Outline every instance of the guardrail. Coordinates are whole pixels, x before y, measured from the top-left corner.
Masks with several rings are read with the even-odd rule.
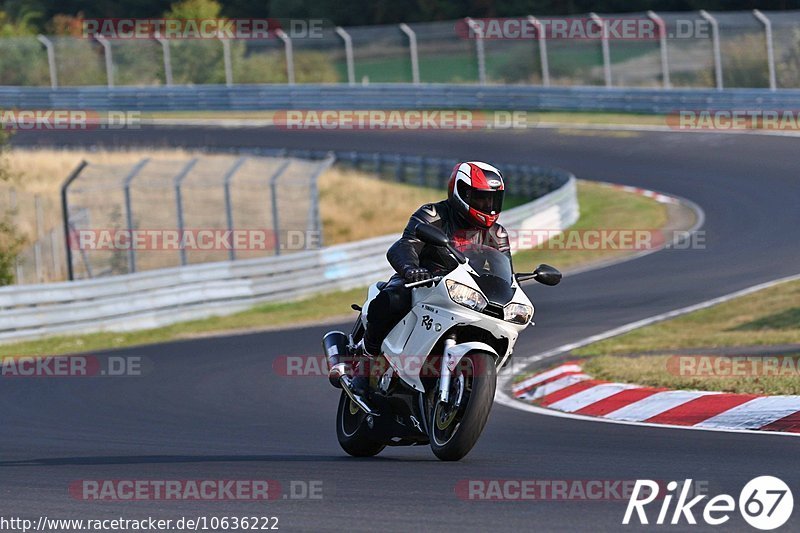
[[[680,109],[707,110],[800,109],[800,90],[738,89],[654,89],[585,87],[543,87],[516,85],[453,85],[373,84],[362,86],[321,85],[284,86],[280,85],[253,85],[229,87],[222,85],[167,87],[68,87],[58,89],[25,87],[0,87],[0,100],[5,108],[104,111],[130,111],[229,110],[346,109],[458,109],[595,111],[653,113],[670,113]]]
[[[294,299],[319,292],[355,288],[389,275],[392,270],[385,258],[385,252],[397,236],[391,235],[294,254],[231,262],[210,263],[123,275],[110,278],[29,286],[0,287],[0,342],[60,334],[72,334],[102,331],[121,331],[162,326],[181,321],[237,312],[263,302]],[[561,171],[561,186],[543,197],[503,213],[501,222],[511,230],[535,228],[564,229],[577,221],[578,213],[575,176]]]

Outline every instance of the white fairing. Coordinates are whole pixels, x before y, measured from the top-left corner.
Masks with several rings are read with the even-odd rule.
[[[468,267],[462,265],[448,274],[435,286],[415,288],[412,294],[412,309],[388,334],[382,345],[383,353],[401,379],[416,390],[424,391],[420,377],[422,366],[434,347],[445,333],[455,325],[473,325],[488,332],[496,338],[508,338],[508,348],[505,354],[497,354],[503,362],[510,356],[519,334],[529,324],[516,324],[502,320],[457,304],[451,300],[446,287],[446,280],[451,279],[477,290],[478,286],[468,272]],[[495,353],[494,349],[483,343],[469,342],[453,346],[448,355],[453,366],[469,351],[479,350]],[[514,283],[515,294],[511,302],[534,306],[518,285]],[[372,285],[369,290],[367,302],[363,306],[366,311],[370,302],[378,293],[377,285]],[[366,312],[361,316],[366,317]]]

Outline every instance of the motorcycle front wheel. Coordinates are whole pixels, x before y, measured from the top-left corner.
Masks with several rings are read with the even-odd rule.
[[[464,457],[473,447],[482,433],[492,407],[496,388],[496,369],[492,355],[485,352],[473,352],[464,356],[452,376],[448,403],[443,403],[437,398],[431,413],[430,434],[430,445],[435,455],[440,459],[446,461],[457,461]]]
[[[369,429],[366,419],[366,414],[342,391],[337,411],[337,437],[340,445],[345,452],[352,456],[359,457],[367,457],[376,455],[386,446],[382,443],[369,438]]]

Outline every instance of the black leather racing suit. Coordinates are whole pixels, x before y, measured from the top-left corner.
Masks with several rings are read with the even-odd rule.
[[[389,332],[411,309],[411,290],[404,287],[406,270],[422,267],[430,270],[433,275],[449,271],[455,266],[452,259],[444,249],[425,244],[416,238],[415,231],[418,224],[427,223],[437,227],[450,237],[456,247],[462,249],[470,245],[479,244],[492,247],[510,256],[510,246],[507,232],[501,225],[496,223],[489,228],[477,228],[468,224],[460,215],[453,210],[446,199],[440,202],[423,205],[411,217],[400,239],[391,246],[387,253],[387,259],[396,272],[374,300],[370,304],[367,317],[368,327],[365,336],[365,347],[370,354],[379,354],[382,341]]]

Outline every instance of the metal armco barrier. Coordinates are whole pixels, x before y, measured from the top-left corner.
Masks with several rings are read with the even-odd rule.
[[[545,87],[514,85],[372,84],[367,86],[323,85],[253,85],[228,87],[223,85],[156,87],[67,87],[56,89],[40,87],[0,87],[0,100],[5,108],[107,111],[245,110],[330,109],[462,109],[580,111],[606,111],[646,113],[670,113],[681,109],[704,110],[800,109],[800,90],[789,89],[778,91],[766,89],[654,89],[585,87]]]
[[[385,258],[386,251],[398,235],[391,235],[319,249],[265,258],[194,265],[116,276],[110,278],[29,286],[0,287],[0,341],[20,340],[58,334],[71,334],[101,331],[122,331],[162,326],[181,321],[237,312],[262,302],[294,299],[316,293],[362,286],[388,276],[392,270]],[[547,195],[503,213],[501,221],[508,228],[532,228],[563,229],[573,224],[579,216],[575,176],[561,172],[562,185]]]

